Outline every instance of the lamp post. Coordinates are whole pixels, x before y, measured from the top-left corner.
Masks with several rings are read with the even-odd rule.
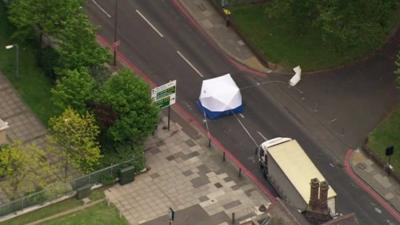
[[[19,48],[18,44],[11,44],[13,45],[8,45],[4,47],[8,50],[11,49],[15,47],[16,49],[16,77],[19,77]]]
[[[117,62],[117,36],[118,18],[118,0],[115,0],[114,20],[114,35],[113,52],[113,65],[116,66]]]

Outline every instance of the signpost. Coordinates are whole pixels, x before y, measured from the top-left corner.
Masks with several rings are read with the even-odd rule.
[[[393,145],[388,147],[385,150],[385,155],[388,157],[387,168],[386,168],[389,175],[391,173],[392,167],[390,163],[391,159],[392,154],[393,156],[394,151],[394,147]]]
[[[170,106],[176,103],[176,80],[174,80],[167,83],[152,89],[151,93],[151,97],[154,103],[161,109],[167,108],[168,106],[168,131],[170,128]]]
[[[170,225],[173,220],[174,222],[175,217],[175,212],[170,206],[169,211],[169,215]]]

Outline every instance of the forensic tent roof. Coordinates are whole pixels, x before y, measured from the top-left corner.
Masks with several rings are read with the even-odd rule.
[[[303,150],[296,140],[291,140],[278,145],[273,146],[268,148],[268,153],[274,160],[284,173],[285,173],[289,180],[301,195],[305,202],[308,202],[310,198],[310,183],[311,179],[316,178],[320,181],[326,181],[326,180]],[[336,196],[336,192],[329,185],[328,195],[328,199]]]
[[[204,110],[208,117],[215,118],[225,115],[233,113],[238,113],[243,111],[242,101],[242,97],[239,89],[235,82],[232,78],[230,74],[225,74],[225,75],[209,79],[203,80],[202,84],[201,91],[199,98],[199,102],[202,110]]]

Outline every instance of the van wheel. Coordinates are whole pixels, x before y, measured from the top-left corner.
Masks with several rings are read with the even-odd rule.
[[[263,177],[266,179],[268,179],[268,172],[267,168],[264,167],[262,170]]]

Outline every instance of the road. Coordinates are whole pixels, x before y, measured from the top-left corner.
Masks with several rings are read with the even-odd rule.
[[[254,160],[254,150],[257,144],[261,143],[264,139],[279,136],[286,136],[296,138],[330,183],[338,194],[337,205],[337,211],[342,213],[355,212],[361,224],[395,224],[389,214],[383,210],[347,176],[341,165],[347,146],[333,139],[327,143],[313,137],[313,133],[320,132],[315,130],[307,132],[311,127],[297,116],[297,112],[291,112],[285,105],[278,102],[270,94],[271,90],[280,91],[279,85],[273,85],[270,77],[261,77],[241,71],[229,62],[221,50],[214,48],[206,38],[188,22],[171,1],[132,1],[120,0],[118,12],[118,38],[121,42],[119,51],[144,72],[157,84],[163,84],[170,80],[177,80],[177,101],[186,111],[190,113],[200,122],[204,119],[197,109],[196,103],[200,90],[202,80],[230,72],[239,87],[243,87],[242,94],[245,105],[245,112],[241,115],[227,117],[209,122],[211,133],[238,159],[262,181],[263,179]],[[87,6],[91,20],[99,26],[99,33],[109,40],[113,40],[114,24],[114,1],[104,0],[89,0]],[[258,85],[264,82],[268,85]]]

